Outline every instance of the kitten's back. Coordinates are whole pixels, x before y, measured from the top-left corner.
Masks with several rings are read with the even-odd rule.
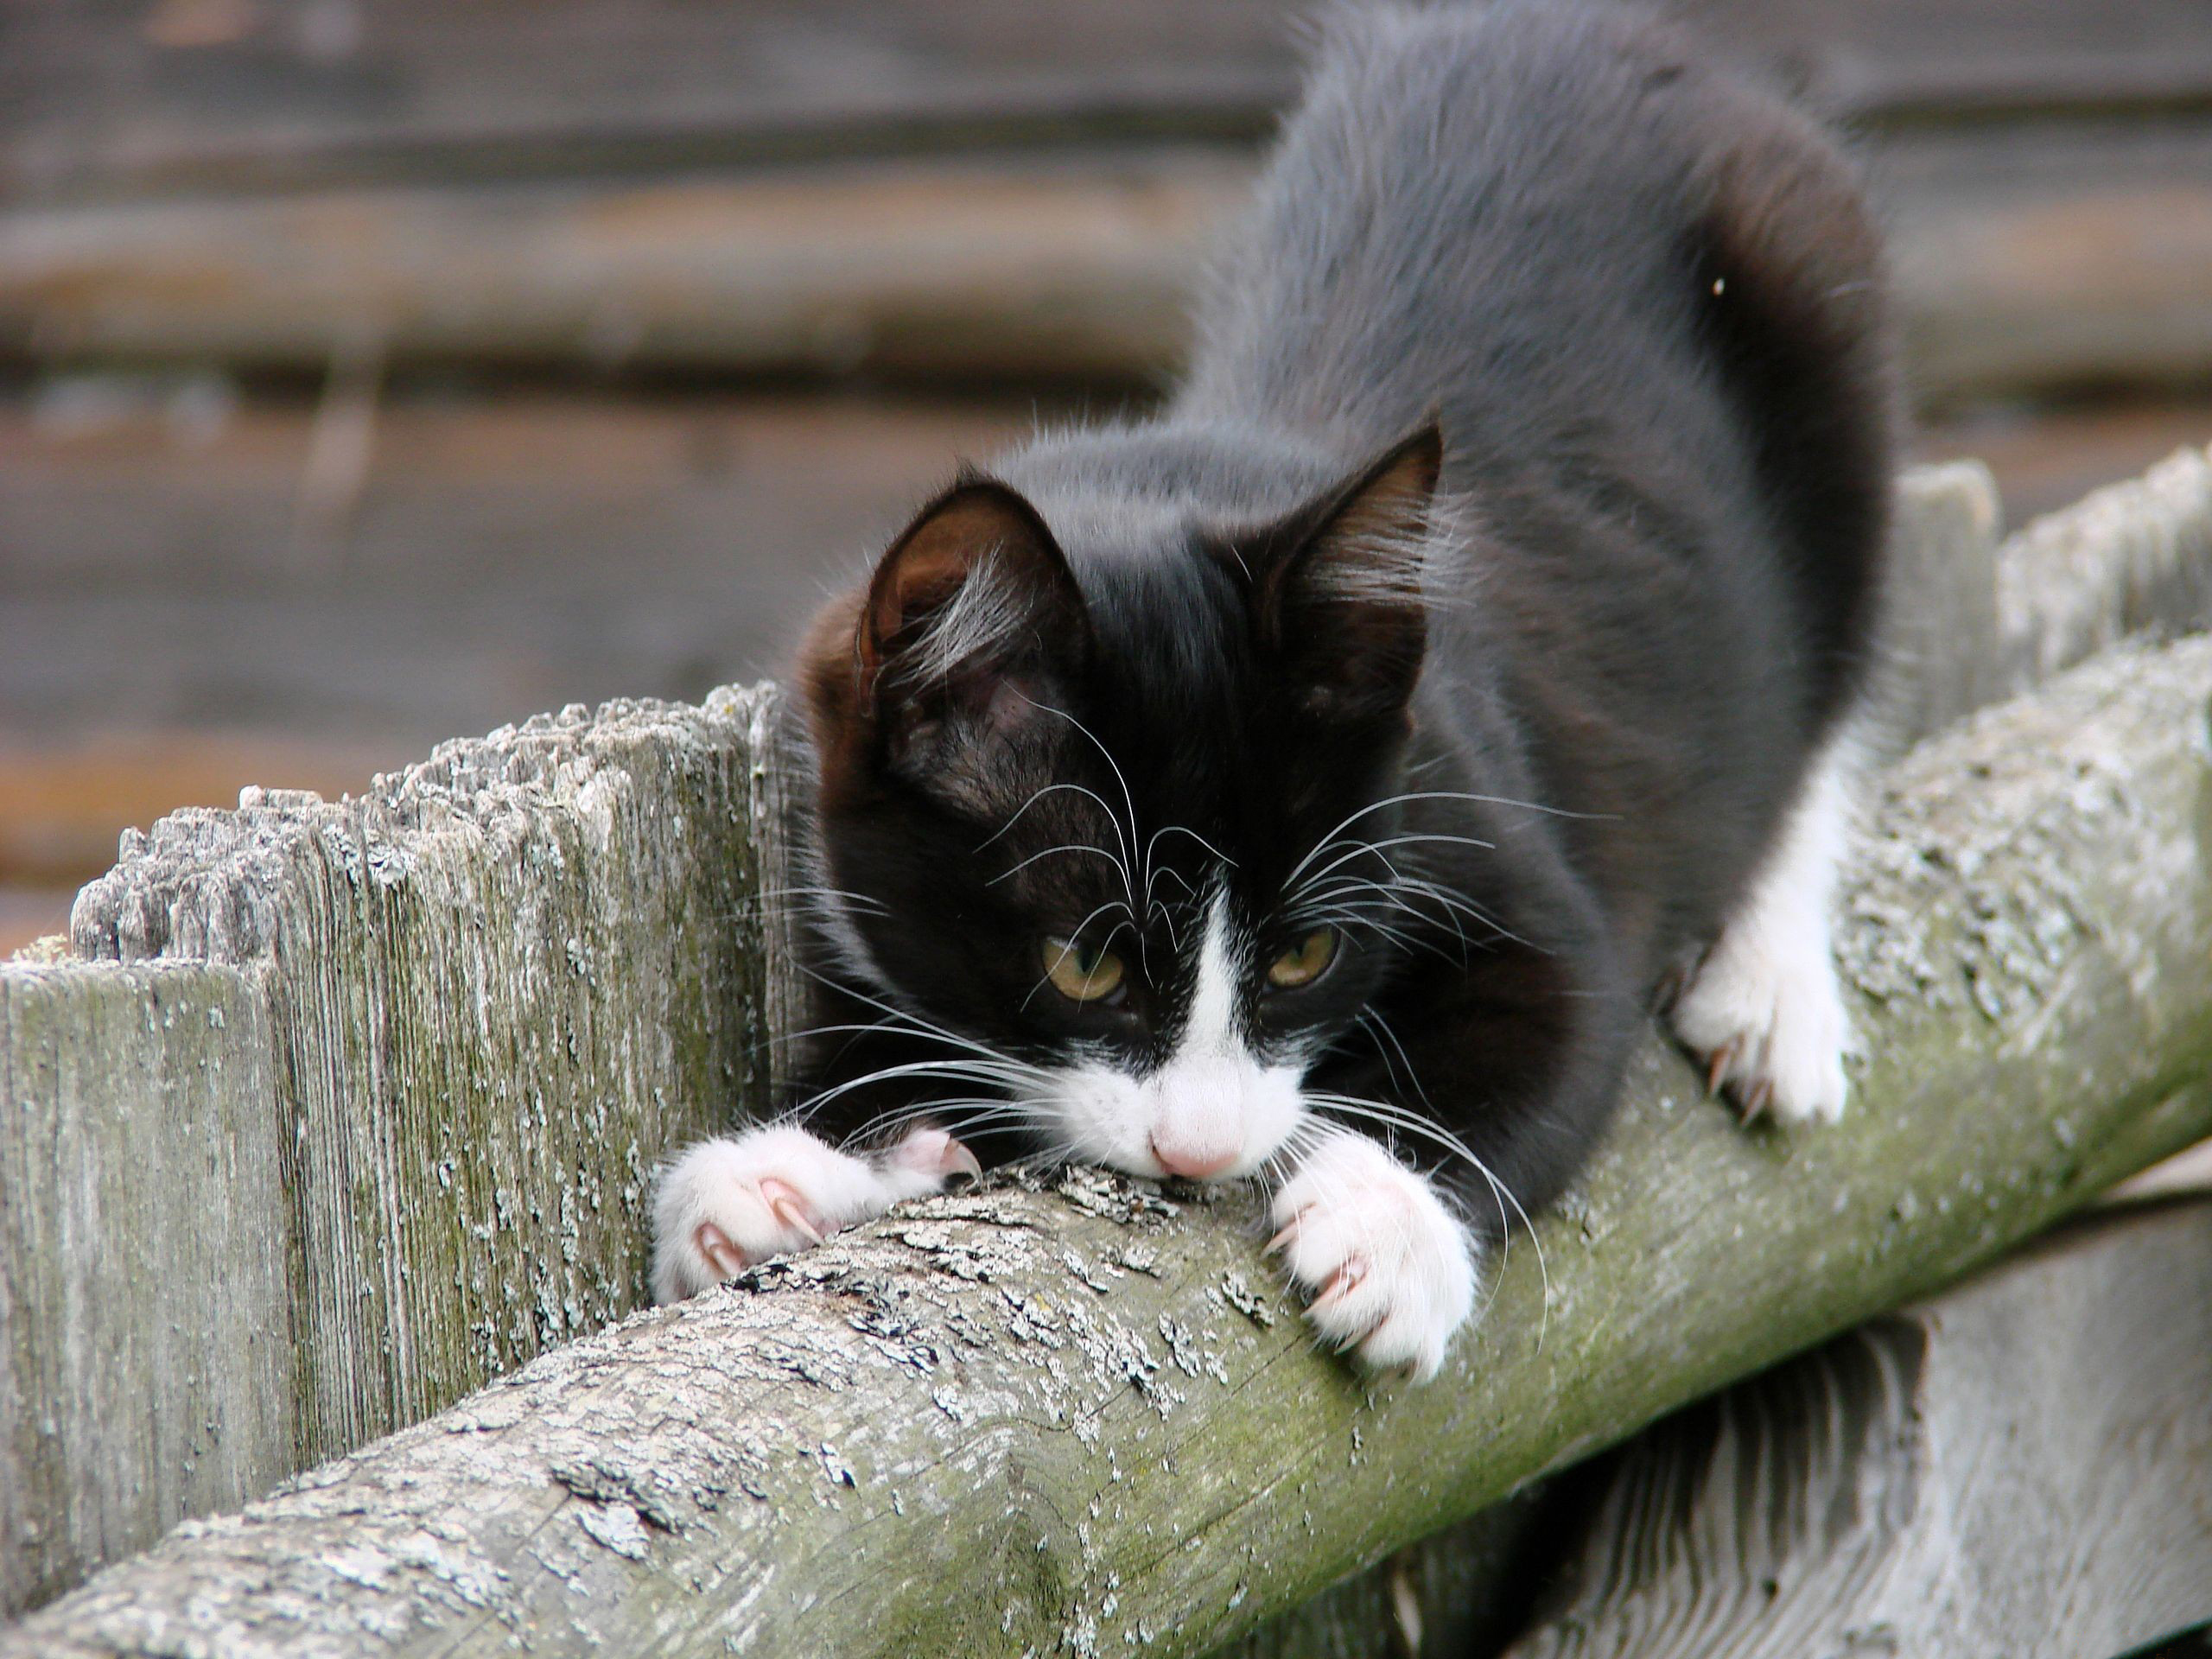
[[[1337,16],[1249,224],[1198,315],[1198,346],[1177,412],[1304,432],[1350,454],[1371,448],[1439,410],[1454,455],[1448,486],[1482,493],[1615,475],[1665,480],[1692,518],[1763,517],[1780,542],[1803,640],[1820,666],[1807,715],[1824,724],[1853,690],[1873,622],[1895,418],[1878,246],[1851,167],[1815,122],[1635,12],[1569,0],[1503,0],[1488,7],[1352,10]]]

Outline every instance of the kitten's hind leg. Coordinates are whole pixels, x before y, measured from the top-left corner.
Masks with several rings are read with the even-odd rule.
[[[804,1249],[837,1230],[874,1217],[900,1200],[938,1192],[957,1178],[976,1176],[980,1166],[968,1147],[941,1128],[917,1128],[871,1159],[840,1152],[804,1129],[779,1124],[697,1143],[663,1173],[657,1196],[652,1286],[656,1300],[664,1305],[698,1294],[771,1255]]]
[[[1833,1122],[1840,1117],[1847,1096],[1843,1059],[1851,1033],[1833,962],[1832,914],[1838,865],[1847,846],[1853,785],[1862,763],[1859,747],[1848,732],[1832,740],[1815,760],[1765,861],[1671,1009],[1671,1021],[1681,1041],[1705,1065],[1715,1090],[1724,1090],[1749,1119],[1768,1111],[1785,1122]]]

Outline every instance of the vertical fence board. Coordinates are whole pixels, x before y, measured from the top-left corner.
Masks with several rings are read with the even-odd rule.
[[[595,1329],[644,1301],[652,1170],[667,1151],[763,1107],[790,989],[772,982],[759,888],[778,851],[768,770],[774,693],[721,693],[700,709],[632,702],[543,717],[480,741],[458,742],[353,800],[249,789],[236,812],[189,810],[165,819],[76,904],[73,963],[0,966],[0,1017],[5,1023],[0,1281],[8,1370],[0,1382],[0,1521],[9,1541],[0,1611],[32,1605],[191,1513],[237,1505],[284,1474],[422,1417],[544,1349]],[[202,1168],[181,1155],[206,1135],[228,1144],[230,1162]],[[214,1359],[261,1344],[233,1377]]]
[[[233,969],[179,963],[111,969],[56,963],[0,973],[0,1607],[17,1608],[64,1591],[99,1562],[141,1546],[181,1517],[252,1499],[295,1465],[290,1412],[293,1361],[284,1264],[289,1224],[262,1001],[254,977]]]

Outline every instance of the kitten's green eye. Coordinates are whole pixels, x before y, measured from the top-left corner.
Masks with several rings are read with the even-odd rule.
[[[1337,950],[1337,935],[1334,929],[1322,928],[1309,933],[1296,947],[1281,954],[1269,966],[1267,976],[1270,983],[1278,988],[1297,988],[1311,983],[1323,975],[1332,961]]]
[[[1122,985],[1125,969],[1122,960],[1113,952],[1066,939],[1048,938],[1042,941],[1041,955],[1046,974],[1055,989],[1068,999],[1081,1003],[1095,1002],[1111,995]]]

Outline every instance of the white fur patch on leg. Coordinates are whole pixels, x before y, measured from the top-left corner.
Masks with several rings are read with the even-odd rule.
[[[1843,1112],[1848,1090],[1842,1061],[1851,1034],[1832,956],[1832,912],[1838,865],[1845,849],[1849,828],[1849,790],[1858,758],[1848,738],[1836,741],[1816,761],[1764,866],[1671,1011],[1671,1021],[1681,1042],[1707,1065],[1714,1088],[1725,1090],[1748,1117],[1769,1111],[1785,1122],[1834,1122]]]
[[[976,1159],[962,1143],[940,1128],[917,1128],[872,1162],[836,1150],[802,1128],[773,1125],[696,1144],[663,1173],[657,1194],[652,1289],[663,1305],[693,1296],[769,1256],[804,1249],[833,1232],[881,1214],[895,1202],[940,1191],[950,1180],[979,1173]]]
[[[1291,1277],[1310,1297],[1306,1317],[1324,1338],[1376,1369],[1404,1367],[1421,1382],[1436,1376],[1452,1338],[1472,1313],[1476,1285],[1475,1243],[1424,1178],[1398,1164],[1386,1148],[1362,1135],[1347,1134],[1329,1139],[1305,1159],[1274,1203],[1272,1216],[1280,1230],[1270,1248],[1281,1249]]]

